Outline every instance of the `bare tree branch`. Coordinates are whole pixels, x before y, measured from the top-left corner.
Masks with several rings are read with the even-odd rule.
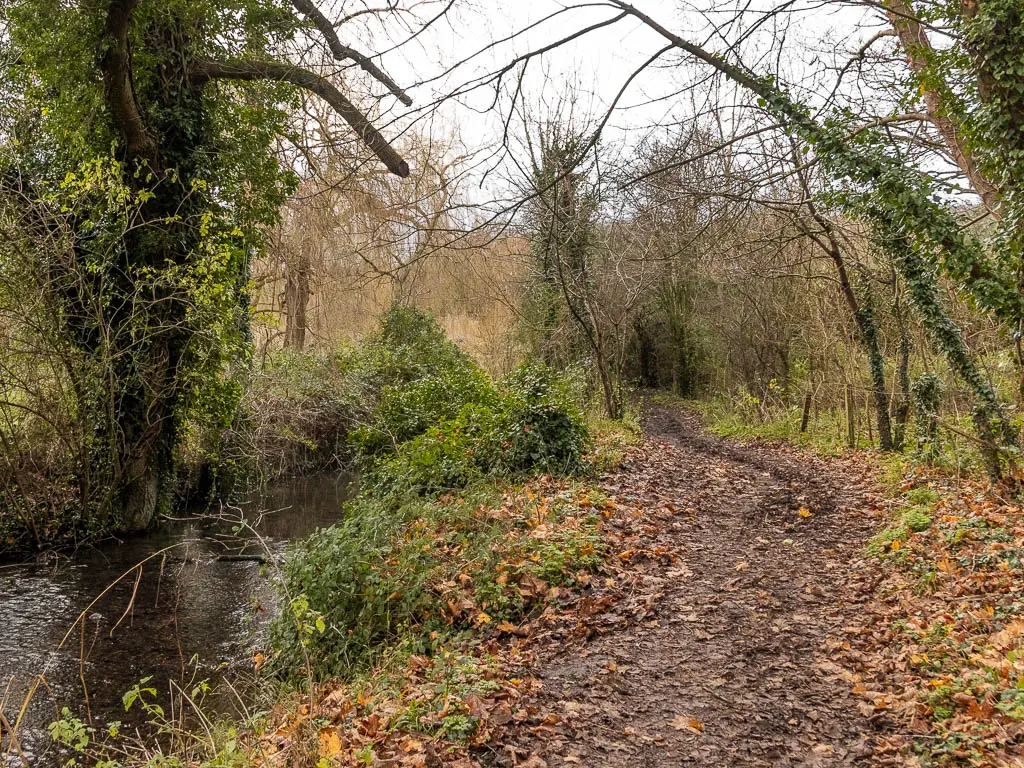
[[[339,61],[350,59],[357,63],[359,67],[387,87],[390,92],[404,104],[410,107],[413,101],[401,87],[366,56],[354,49],[341,43],[334,26],[320,10],[312,0],[291,0],[293,6],[316,26],[325,39],[335,59]]]
[[[246,81],[269,80],[287,82],[314,93],[325,101],[352,127],[367,146],[391,172],[402,178],[408,177],[410,170],[407,163],[360,110],[327,79],[309,70],[291,64],[269,61],[235,61],[225,62],[206,60],[196,63],[193,75],[201,79],[226,79]]]

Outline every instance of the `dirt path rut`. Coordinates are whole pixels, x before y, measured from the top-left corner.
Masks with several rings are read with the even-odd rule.
[[[553,639],[532,671],[543,682],[537,709],[557,713],[560,727],[536,729],[517,744],[520,765],[549,766],[846,766],[869,764],[872,728],[828,658],[828,648],[842,642],[843,627],[856,612],[858,599],[849,583],[860,551],[876,524],[865,512],[870,483],[853,462],[820,459],[778,446],[740,445],[704,435],[695,417],[668,407],[651,405],[647,409],[645,446],[618,472],[603,481],[620,504],[633,504],[650,514],[650,546],[678,553],[671,561],[654,559],[641,566],[623,606],[650,606],[637,620],[597,619],[585,640]]]

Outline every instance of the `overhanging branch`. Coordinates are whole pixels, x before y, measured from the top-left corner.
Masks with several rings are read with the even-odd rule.
[[[312,22],[324,37],[334,58],[339,61],[350,59],[355,62],[358,66],[385,86],[397,98],[407,106],[412,106],[412,100],[401,87],[369,58],[356,50],[341,43],[333,24],[329,20],[319,9],[312,0],[291,0],[293,6],[308,19]]]
[[[246,81],[269,80],[291,83],[315,94],[325,101],[352,127],[366,145],[392,173],[403,178],[407,177],[410,171],[407,163],[360,110],[335,86],[327,79],[311,71],[291,64],[269,61],[235,61],[227,62],[205,60],[195,63],[192,74],[197,80],[226,79]]]

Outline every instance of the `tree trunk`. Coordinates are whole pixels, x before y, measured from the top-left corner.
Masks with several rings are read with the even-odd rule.
[[[878,340],[877,329],[873,315],[870,311],[862,309],[858,321],[865,346],[868,352],[879,436],[879,445],[882,451],[891,451],[894,447],[884,369],[884,360]]]
[[[622,404],[620,400],[617,385],[617,378],[610,369],[607,351],[607,346],[604,331],[599,322],[590,301],[585,297],[583,303],[590,325],[589,329],[584,328],[588,339],[591,343],[592,349],[601,380],[603,391],[605,409],[607,417],[611,419],[618,419],[622,417]]]
[[[807,207],[814,221],[821,227],[824,238],[802,226],[806,234],[830,257],[835,267],[841,292],[855,320],[858,330],[858,337],[868,358],[875,405],[880,447],[884,452],[894,449],[885,378],[884,359],[879,342],[877,324],[870,307],[862,306],[852,286],[847,269],[843,252],[834,233],[832,223],[821,214],[813,202],[808,202]],[[802,172],[799,177],[805,193],[811,201],[810,186]],[[795,143],[792,143],[794,157],[799,158]],[[797,159],[798,166],[801,161]]]
[[[137,214],[143,225],[126,232],[121,247],[106,270],[107,292],[103,313],[85,318],[92,333],[103,339],[102,348],[82,346],[104,368],[104,386],[95,451],[96,464],[109,467],[111,486],[103,500],[88,499],[118,532],[148,529],[173,490],[174,455],[185,388],[181,368],[193,332],[188,321],[190,298],[185,287],[158,277],[190,263],[204,237],[193,223],[209,207],[209,201],[192,187],[192,178],[201,178],[209,129],[201,92],[188,83],[186,56],[190,20],[171,15],[146,29],[162,55],[162,82],[149,84],[146,102],[160,105],[150,130],[143,126],[130,67],[128,32],[137,0],[111,0],[105,29],[107,51],[100,63],[113,129],[121,138],[124,183],[147,195]],[[164,169],[174,169],[162,179]]]
[[[130,478],[125,482],[119,503],[118,519],[120,530],[129,532],[145,530],[153,524],[159,506],[162,471],[150,455],[140,455],[128,466]]]
[[[909,369],[910,343],[905,320],[897,293],[897,299],[894,303],[894,314],[896,318],[899,331],[898,361],[897,368],[897,381],[900,389],[898,402],[895,411],[895,425],[893,439],[894,450],[902,451],[906,444],[906,433],[911,404],[911,395]],[[895,286],[896,277],[894,272],[893,278]]]
[[[857,325],[859,338],[868,358],[879,436],[879,447],[884,451],[894,450],[884,367],[884,359],[879,342],[877,325],[871,307],[863,307],[856,296],[848,276],[842,254],[834,240],[828,250],[836,268],[841,291],[853,315]]]
[[[285,299],[286,323],[284,341],[284,348],[301,352],[304,348],[307,326],[307,309],[310,296],[310,276],[309,259],[301,248],[295,258],[286,264],[285,287]]]

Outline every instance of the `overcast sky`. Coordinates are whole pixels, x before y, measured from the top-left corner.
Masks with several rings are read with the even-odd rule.
[[[386,69],[403,85],[412,84],[409,90],[416,104],[409,111],[394,103],[382,120],[392,134],[415,116],[440,134],[455,130],[467,148],[479,151],[478,173],[493,168],[486,185],[510,170],[509,156],[494,150],[501,142],[521,67],[507,73],[496,95],[494,82],[471,88],[516,58],[620,13],[606,4],[549,0],[462,0],[443,22],[435,25],[414,43],[387,50],[402,38],[386,25],[363,43],[371,50],[387,51],[381,59]],[[636,6],[673,31],[714,51],[723,51],[772,12],[769,20],[732,52],[757,71],[779,73],[797,96],[813,103],[831,88],[837,67],[878,29],[882,19],[875,10],[836,0],[752,0],[748,2],[637,0]],[[590,33],[528,62],[520,96],[532,114],[543,117],[570,88],[577,93],[576,118],[583,124],[601,118],[635,70],[666,44],[664,39],[631,17]],[[604,132],[605,146],[626,148],[675,122],[708,112],[710,106],[751,103],[751,95],[709,77],[709,70],[672,51],[630,83]],[[510,119],[513,155],[521,161],[520,120]],[[337,7],[339,17],[358,4],[349,1]],[[735,114],[723,113],[727,131]],[[432,110],[433,103],[447,98],[440,110]],[[436,6],[424,12],[428,17],[438,12]],[[730,22],[720,35],[712,31]]]
[[[453,71],[448,77],[413,88],[413,96],[423,105],[497,69],[514,58],[617,14],[615,9],[599,4],[565,3],[548,0],[479,0],[458,10],[447,24],[437,26],[418,46],[407,46],[389,55],[386,63],[407,82],[420,82],[484,49],[483,53]],[[742,45],[741,55],[747,63],[764,71],[775,71],[779,66],[787,80],[811,84],[830,80],[826,67],[856,48],[874,31],[862,23],[873,15],[861,8],[838,2],[763,0],[744,4],[747,9],[742,26],[736,23],[726,32],[729,42],[761,17],[761,11],[789,8]],[[595,114],[602,113],[638,66],[666,43],[661,37],[634,19],[627,19],[573,41],[529,63],[524,84],[525,99],[529,104],[554,101],[567,84],[575,87]],[[707,70],[680,63],[680,56],[670,53],[631,84],[612,124],[621,129],[647,126],[670,114],[681,114],[692,108],[689,94],[665,97]],[[736,17],[736,4],[711,1],[689,4],[660,0],[637,1],[636,5],[675,32],[715,50],[726,50],[725,40],[710,34],[711,25]],[[493,87],[485,87],[464,96],[445,113],[457,121],[465,140],[473,144],[492,141],[509,106],[508,99],[498,99],[498,111],[492,111]],[[774,49],[769,43],[784,34],[783,58],[763,58]],[[533,29],[504,44],[498,41],[537,24]],[[544,18],[568,6],[569,10],[541,24]],[[513,85],[518,71],[507,74],[505,82]]]

